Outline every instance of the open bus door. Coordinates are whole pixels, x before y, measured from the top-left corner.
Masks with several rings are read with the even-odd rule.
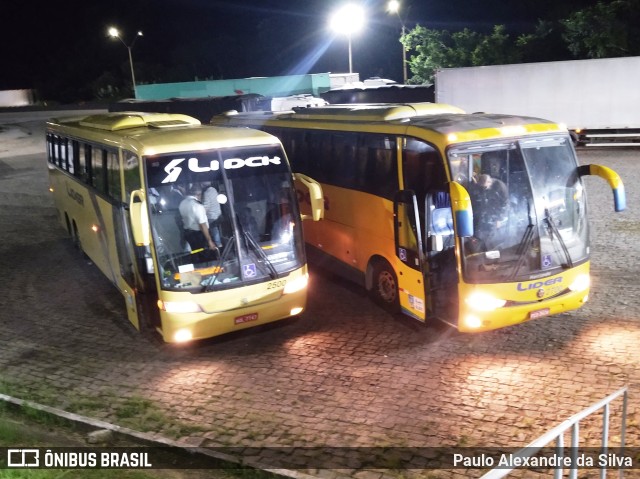
[[[427,273],[425,277],[425,281],[429,307],[429,315],[453,325],[457,324],[458,310],[458,282],[455,251],[455,234],[450,191],[436,191],[427,195],[425,199],[425,228],[427,264]]]
[[[437,318],[457,327],[459,313],[458,274],[456,251],[456,237],[471,236],[473,227],[471,204],[468,192],[458,183],[452,182],[448,191],[436,191],[428,193],[424,201],[423,215],[419,209],[416,196],[412,190],[404,190],[397,193],[394,199],[394,221],[396,254],[401,263],[398,269],[398,287],[402,312],[424,321],[428,318]],[[421,228],[421,218],[425,220],[424,236]],[[427,244],[422,244],[425,237]]]
[[[425,261],[420,218],[416,196],[412,190],[401,190],[394,196],[394,223],[395,243],[397,287],[400,307],[403,313],[424,322],[426,318],[427,307],[425,303],[425,287],[424,283],[425,271]]]
[[[114,222],[121,230],[121,234],[116,234],[118,254],[122,279],[124,283],[121,287],[126,303],[128,318],[133,325],[139,330],[143,330],[147,326],[159,326],[159,317],[155,311],[151,302],[155,304],[157,296],[150,293],[149,289],[155,289],[155,281],[152,286],[150,281],[145,281],[146,271],[149,265],[144,264],[148,258],[140,258],[139,250],[148,251],[150,243],[150,227],[144,190],[136,190],[131,193],[128,209],[124,204],[121,208],[114,208]]]
[[[466,189],[456,182],[450,182],[448,191],[439,191],[431,192],[425,199],[425,235],[427,239],[427,268],[428,272],[425,278],[430,315],[456,327],[458,326],[459,310],[459,291],[458,259],[456,255],[456,237],[461,238],[473,235],[473,223],[470,197]]]

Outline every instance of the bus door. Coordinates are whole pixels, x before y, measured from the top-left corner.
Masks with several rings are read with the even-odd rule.
[[[156,273],[158,269],[156,259],[151,250],[151,230],[149,212],[149,206],[145,190],[141,189],[132,192],[130,196],[129,207],[125,212],[125,219],[124,226],[127,228],[122,236],[123,242],[123,257],[129,262],[122,271],[129,275],[127,282],[135,298],[135,312],[127,296],[127,303],[129,318],[141,330],[146,327],[154,329],[161,328],[160,312],[157,306],[158,296],[157,280]],[[136,323],[132,316],[136,313]]]
[[[114,205],[113,210],[114,231],[121,277],[119,284],[120,290],[124,296],[129,320],[140,331],[146,326],[160,326],[160,320],[157,305],[157,291],[155,283],[154,267],[150,253],[149,225],[146,195],[142,187],[141,161],[135,152],[120,150],[123,187],[123,202]]]
[[[114,233],[118,257],[121,279],[118,286],[124,296],[127,310],[128,318],[135,328],[140,330],[142,325],[140,324],[136,296],[137,287],[136,280],[137,275],[130,229],[130,217],[129,212],[124,204],[113,206],[113,215]]]
[[[425,277],[429,301],[429,315],[454,325],[457,325],[458,309],[458,276],[456,266],[454,224],[449,191],[435,191],[426,195],[425,202],[425,229],[427,264],[428,273]]]
[[[394,196],[394,226],[397,281],[400,307],[403,313],[424,322],[426,317],[424,274],[424,254],[418,206],[415,193],[411,190],[401,190]]]
[[[421,224],[423,229],[417,232],[426,243],[421,251],[422,291],[426,311],[422,314],[429,318],[436,317],[449,322],[457,320],[457,276],[455,256],[455,239],[451,208],[450,193],[447,189],[447,177],[443,160],[441,155],[436,147],[420,139],[405,137],[399,143],[402,147],[402,182],[404,190],[413,192],[418,207],[414,207],[415,222]]]

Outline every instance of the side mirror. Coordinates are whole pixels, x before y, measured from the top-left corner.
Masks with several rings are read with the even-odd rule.
[[[144,190],[136,190],[131,193],[129,205],[132,235],[136,246],[148,246],[150,243],[150,232],[148,212]]]
[[[617,212],[625,211],[626,207],[626,196],[624,186],[622,181],[618,174],[613,170],[607,167],[595,164],[591,164],[589,165],[583,165],[578,168],[578,173],[581,177],[591,175],[598,176],[607,181],[612,189],[614,197],[614,210]]]
[[[306,175],[299,173],[294,173],[294,178],[302,183],[307,188],[309,195],[308,197],[311,209],[311,215],[302,215],[302,220],[313,219],[313,221],[318,221],[324,217],[324,199],[321,185],[316,181]]]

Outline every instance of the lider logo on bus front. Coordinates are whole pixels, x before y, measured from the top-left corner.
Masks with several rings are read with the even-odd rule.
[[[545,281],[538,281],[530,283],[517,283],[517,290],[522,292],[537,289],[536,294],[537,298],[543,298],[546,291],[542,288],[554,285],[556,285],[560,286],[562,282],[563,278],[561,277],[555,277],[557,278],[552,278]],[[555,291],[557,287],[552,288],[548,291]]]
[[[181,173],[183,168],[178,166],[187,160],[187,166],[190,171],[197,173],[202,173],[212,171],[218,171],[220,168],[220,162],[217,160],[210,161],[208,166],[200,166],[198,158],[179,158],[171,160],[164,169],[168,176],[161,183],[166,183],[175,182]],[[246,167],[259,167],[266,166],[270,164],[281,165],[281,158],[274,156],[272,159],[267,156],[256,156],[244,159],[240,158],[231,158],[223,161],[223,165],[224,169],[236,169]]]

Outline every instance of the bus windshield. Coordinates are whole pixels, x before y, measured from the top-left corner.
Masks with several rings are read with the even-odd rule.
[[[551,136],[503,143],[494,142],[460,146],[449,150],[448,157],[452,178],[467,189],[471,197],[474,221],[474,236],[462,241],[464,279],[471,283],[485,283],[528,280],[553,274],[586,261],[588,256],[588,224],[586,218],[586,201],[583,185],[577,173],[577,161],[569,138],[565,136]]]
[[[280,277],[304,265],[304,256],[301,223],[296,201],[292,175],[280,146],[258,146],[153,156],[146,156],[147,192],[150,209],[150,221],[162,289],[202,292],[235,287]],[[205,207],[210,235],[217,247],[217,251],[196,243],[188,234],[193,232],[185,222],[184,209],[179,206],[188,201],[200,203]]]

